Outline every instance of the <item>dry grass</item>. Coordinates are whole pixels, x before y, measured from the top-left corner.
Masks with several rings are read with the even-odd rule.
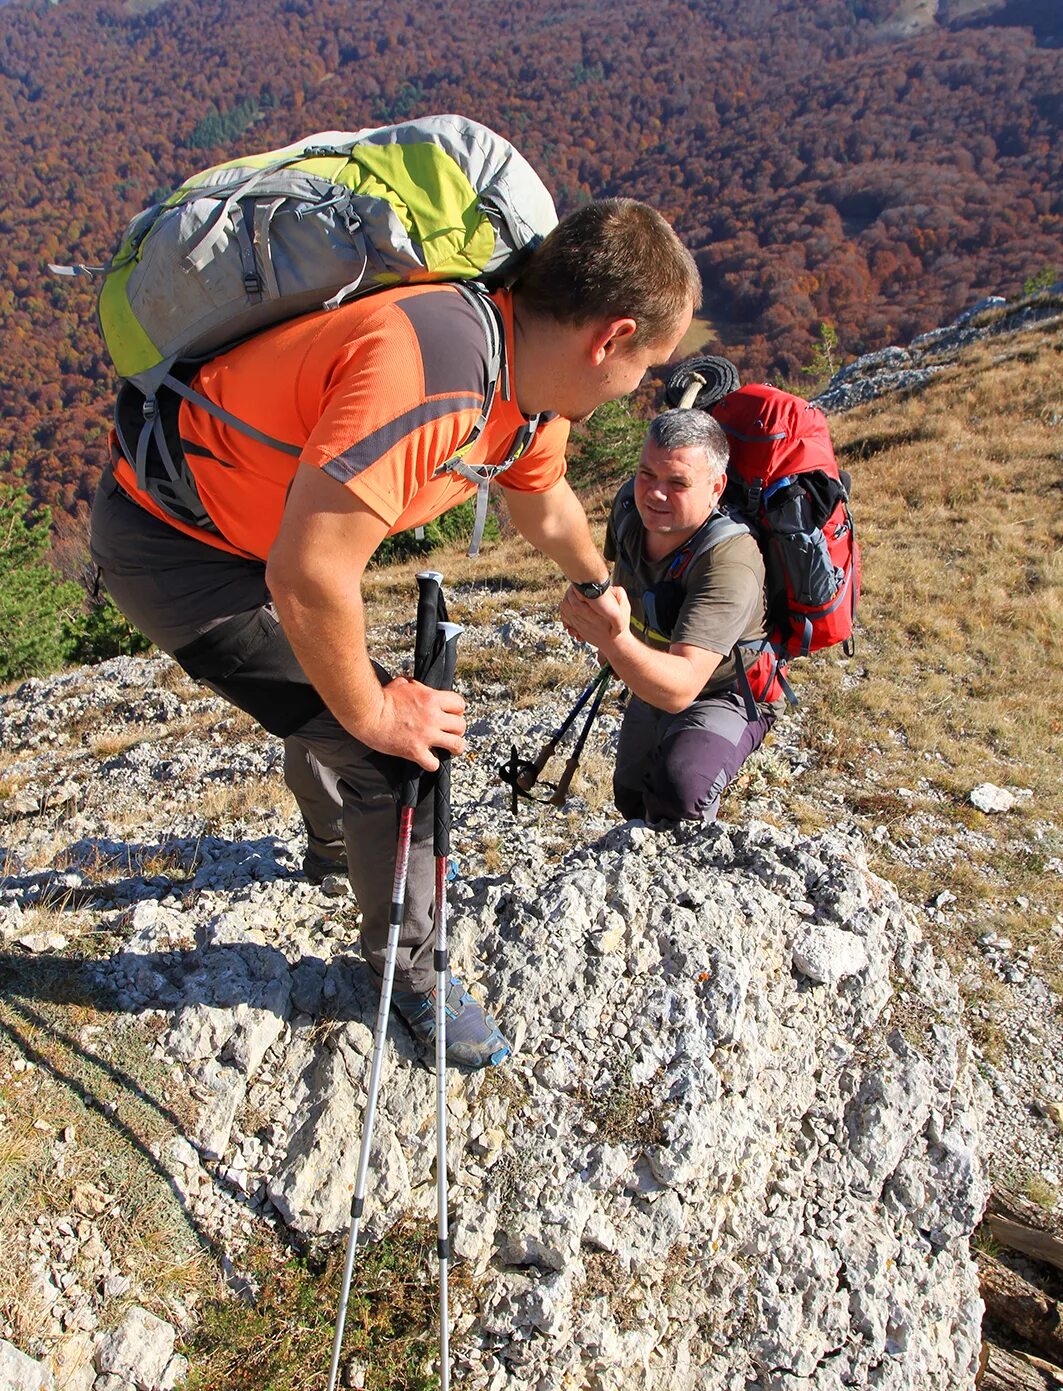
[[[204,834],[224,834],[235,825],[249,819],[274,818],[278,815],[285,818],[295,811],[295,801],[279,773],[273,776],[229,782],[216,782],[198,799],[196,811],[204,818]]]
[[[859,823],[920,839],[919,818],[988,836],[990,847],[936,866],[930,877],[883,856],[879,867],[912,893],[948,886],[967,908],[979,903],[1023,933],[1044,940],[1046,927],[1063,908],[1063,878],[1043,873],[1046,859],[1060,853],[1063,789],[1059,776],[1063,732],[1053,682],[1063,666],[1063,477],[1060,467],[1060,424],[1063,420],[1063,335],[1058,326],[1008,341],[978,344],[923,391],[906,399],[886,398],[831,420],[840,461],[853,475],[854,506],[865,563],[856,659],[846,662],[815,658],[795,673],[804,706],[803,738],[818,754],[818,766],[801,780],[795,806],[804,825],[822,821],[821,793],[841,779]],[[1007,816],[987,817],[968,804],[969,790],[982,781],[1031,791]],[[900,799],[898,787],[926,790],[931,798]],[[1031,900],[1016,910],[1015,896]]]

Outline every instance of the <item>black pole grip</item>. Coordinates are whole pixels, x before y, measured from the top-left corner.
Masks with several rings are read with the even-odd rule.
[[[451,770],[449,754],[441,754],[439,767],[435,776],[433,814],[433,849],[436,857],[448,857],[450,852],[451,814]]]
[[[414,654],[413,679],[424,683],[431,662],[439,621],[442,575],[434,570],[417,573],[418,600]]]
[[[428,571],[417,574],[418,596],[415,632],[413,678],[418,681],[424,681],[431,663],[438,627],[438,614],[441,591],[441,573],[433,571]],[[407,763],[407,778],[403,784],[400,802],[401,807],[416,806],[422,769],[415,764]]]

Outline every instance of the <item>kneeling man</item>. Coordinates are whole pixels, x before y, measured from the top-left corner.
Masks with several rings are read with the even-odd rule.
[[[655,822],[714,821],[721,795],[746,758],[760,745],[783,705],[765,630],[765,570],[758,544],[747,527],[717,509],[726,484],[728,444],[720,425],[703,410],[675,408],[656,417],[649,430],[635,477],[622,487],[613,505],[604,554],[614,565],[612,594],[620,615],[620,632],[613,636],[601,608],[570,589],[561,613],[569,628],[595,647],[632,692],[621,730],[614,780],[614,798],[622,816]]]

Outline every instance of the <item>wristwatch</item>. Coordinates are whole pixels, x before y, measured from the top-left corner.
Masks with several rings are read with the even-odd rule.
[[[573,582],[573,587],[586,598],[595,599],[607,592],[611,586],[611,578],[607,577],[601,581]]]

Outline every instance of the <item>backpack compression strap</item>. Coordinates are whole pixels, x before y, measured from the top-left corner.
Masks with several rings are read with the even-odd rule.
[[[503,400],[510,400],[512,395],[510,375],[505,353],[505,329],[502,314],[482,285],[474,281],[459,283],[457,287],[476,311],[484,328],[488,353],[487,383],[482,411],[470,434],[451,458],[435,470],[437,474],[451,469],[477,486],[477,495],[475,517],[468,555],[475,556],[478,552],[486,521],[490,483],[509,468],[529,447],[539,427],[540,416],[531,417],[518,431],[503,462],[496,465],[469,465],[464,462],[464,457],[480,436],[486,426],[497,390],[501,388]]]

